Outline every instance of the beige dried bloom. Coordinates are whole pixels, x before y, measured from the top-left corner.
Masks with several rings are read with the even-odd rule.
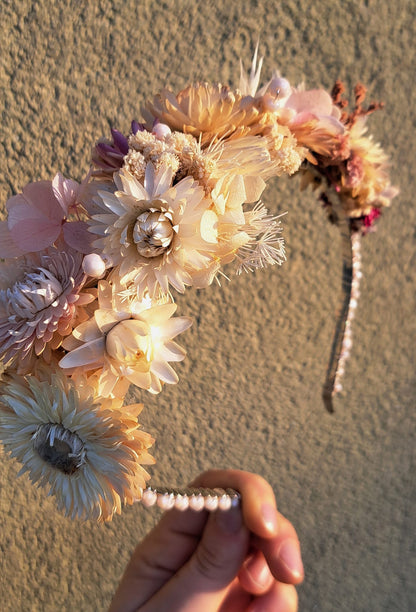
[[[149,434],[140,431],[137,418],[142,409],[141,405],[122,406],[122,400],[101,398],[81,375],[75,383],[58,370],[51,373],[45,369],[42,376],[38,369],[37,377],[29,375],[25,377],[14,375],[7,375],[0,396],[0,438],[7,452],[23,464],[20,474],[28,472],[31,481],[48,490],[48,495],[54,496],[59,510],[72,518],[91,519],[99,521],[110,520],[115,513],[120,513],[122,505],[132,503],[140,498],[150,476],[142,466],[155,463],[148,450],[154,441]]]

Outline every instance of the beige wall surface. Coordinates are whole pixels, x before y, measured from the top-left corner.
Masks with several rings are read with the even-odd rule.
[[[370,98],[384,100],[386,109],[369,119],[370,130],[391,156],[393,181],[402,191],[362,245],[364,273],[361,298],[353,328],[354,344],[334,416],[326,413],[320,398],[341,281],[340,241],[337,229],[330,226],[312,193],[299,191],[299,178],[271,180],[262,198],[273,213],[288,211],[283,223],[289,261],[282,266],[242,275],[203,291],[189,290],[177,299],[179,314],[193,316],[195,325],[180,339],[189,356],[178,368],[180,383],[156,397],[136,393],[146,406],[140,421],[156,438],[151,482],[180,485],[208,467],[236,467],[258,472],[271,481],[281,510],[294,522],[302,541],[306,578],[299,590],[301,612],[404,612],[416,609],[414,549],[415,503],[415,457],[413,447],[415,394],[415,225],[414,184],[416,115],[414,102],[415,30],[415,1],[356,0],[303,2],[292,0],[225,2],[214,0],[73,0],[7,1],[0,2],[0,200],[2,204],[29,181],[52,178],[57,171],[79,180],[86,173],[92,143],[115,126],[126,133],[132,118],[140,118],[141,104],[166,84],[177,90],[192,80],[238,83],[240,57],[248,67],[257,39],[265,57],[263,75],[266,80],[275,66],[292,82],[329,88],[338,77],[350,88],[359,80],[368,85]],[[0,467],[1,608],[6,611],[104,611],[134,545],[155,522],[157,512],[133,505],[105,526],[69,521],[58,514],[53,503],[24,476],[15,479],[20,466],[3,455]]]

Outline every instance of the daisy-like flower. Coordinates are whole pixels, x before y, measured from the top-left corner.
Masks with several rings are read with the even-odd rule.
[[[190,327],[192,320],[187,317],[172,317],[177,308],[175,304],[168,303],[152,306],[148,299],[143,301],[123,299],[117,286],[112,286],[106,281],[100,281],[98,289],[98,306],[92,319],[83,323],[74,330],[73,335],[63,345],[69,352],[58,364],[63,368],[71,371],[100,370],[98,388],[99,394],[107,396],[113,393],[118,382],[123,380],[154,393],[159,393],[162,388],[161,382],[172,384],[178,383],[178,377],[168,361],[182,361],[187,353],[172,339]]]
[[[280,160],[278,165],[272,158],[269,151],[270,144],[269,139],[256,136],[243,136],[237,139],[228,139],[214,142],[204,148],[193,136],[170,130],[166,125],[159,123],[154,126],[152,134],[146,130],[140,130],[130,136],[129,140],[130,150],[124,161],[124,166],[140,182],[144,181],[146,164],[150,162],[158,169],[161,165],[168,165],[172,171],[174,184],[188,176],[192,177],[203,187],[207,197],[212,201],[212,209],[218,216],[217,230],[218,244],[214,250],[215,258],[222,264],[230,261],[241,246],[253,239],[253,226],[248,235],[242,227],[246,225],[245,213],[243,207],[247,203],[258,202],[265,187],[267,178],[280,173],[283,157],[282,152],[283,148],[276,153]],[[201,273],[205,277],[201,283],[193,273],[193,282],[201,286],[208,285],[206,270]],[[212,277],[218,271],[215,262],[212,266]]]
[[[228,86],[217,84],[200,83],[189,86],[176,95],[168,89],[164,89],[154,98],[153,103],[148,103],[143,111],[143,115],[148,123],[152,123],[156,118],[174,130],[190,134],[201,140],[202,145],[209,145],[212,141],[226,137],[237,137],[254,132],[259,121],[260,111],[252,101],[245,98],[240,92],[231,90]]]
[[[193,274],[207,269],[214,262],[212,252],[217,241],[217,215],[210,208],[211,201],[205,197],[204,189],[191,177],[187,177],[172,186],[172,168],[161,166],[156,172],[152,163],[147,163],[143,184],[125,170],[121,170],[114,178],[117,189],[115,193],[98,191],[99,197],[94,199],[95,205],[101,207],[101,214],[92,214],[90,231],[101,236],[92,243],[100,253],[110,258],[115,266],[123,284],[132,283],[137,287],[138,296],[142,297],[147,292],[152,298],[160,291],[168,293],[170,285],[180,292],[185,291],[185,285],[193,285]]]
[[[72,518],[110,520],[115,512],[119,513],[123,504],[130,504],[140,498],[149,476],[142,465],[153,464],[155,459],[147,452],[153,441],[150,435],[139,430],[137,418],[143,405],[121,406],[121,400],[111,400],[97,396],[83,377],[74,382],[60,372],[49,373],[45,370],[42,377],[26,376],[8,375],[0,393],[0,438],[7,452],[24,465],[19,474],[27,472],[32,482],[48,489],[48,495],[54,496],[59,510]]]
[[[45,254],[24,257],[4,263],[0,270],[0,358],[6,367],[17,364],[20,373],[28,372],[34,357],[44,354],[47,348],[47,355],[61,345],[63,337],[70,334],[76,321],[81,321],[82,311],[81,307],[94,300],[89,292],[81,293],[85,277],[82,267],[83,255],[71,250],[63,252],[51,247]]]

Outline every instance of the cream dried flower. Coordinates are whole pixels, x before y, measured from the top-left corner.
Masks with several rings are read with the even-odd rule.
[[[32,482],[48,489],[48,495],[54,495],[59,510],[72,518],[91,519],[100,521],[110,520],[115,512],[119,513],[123,504],[130,504],[140,498],[149,476],[142,465],[153,464],[155,459],[147,452],[153,441],[150,435],[139,430],[137,417],[143,406],[137,405],[121,407],[122,401],[106,399],[95,395],[94,389],[87,384],[85,378],[81,377],[75,382],[64,376],[59,370],[51,374],[45,372],[40,381],[34,376],[7,375],[0,396],[0,438],[7,452],[23,464],[20,474],[28,472]]]
[[[268,98],[263,96],[257,97],[238,91],[232,91],[228,86],[210,85],[205,83],[187,87],[176,95],[166,89],[154,98],[153,104],[149,103],[143,113],[149,124],[155,117],[174,130],[182,131],[186,134],[192,134],[206,148],[218,142],[236,140],[249,136],[258,136],[262,141],[262,146],[269,149],[274,171],[270,175],[292,174],[297,171],[307,152],[305,148],[298,145],[289,128],[279,124],[276,117],[274,105],[270,106]],[[253,89],[253,85],[248,85],[249,91]]]
[[[3,263],[0,272],[0,357],[6,367],[18,363],[20,373],[28,373],[34,356],[42,355],[46,349],[53,350],[59,347],[64,336],[71,333],[77,314],[77,307],[84,305],[93,299],[89,293],[80,294],[85,277],[82,267],[83,255],[70,249],[64,252],[51,247],[45,254],[24,257]]]
[[[150,126],[155,118],[175,130],[190,134],[200,140],[203,146],[209,145],[212,141],[227,137],[238,137],[249,134],[259,133],[262,119],[261,111],[250,97],[244,96],[239,91],[232,91],[228,86],[217,84],[201,83],[189,86],[176,95],[168,89],[164,89],[154,98],[153,103],[148,103],[143,111],[143,115]]]
[[[144,130],[131,135],[129,139],[129,152],[124,159],[124,167],[142,183],[145,176],[146,162],[152,162],[156,170],[162,165],[171,167],[173,184],[186,177],[192,177],[203,187],[207,197],[213,199],[216,212],[223,215],[228,200],[228,208],[235,207],[237,201],[240,208],[243,204],[258,201],[265,186],[265,180],[279,173],[276,163],[270,156],[268,139],[255,136],[246,136],[233,140],[226,139],[212,143],[207,147],[203,147],[200,141],[188,134],[170,130],[167,126],[159,123],[156,127],[165,128],[163,137]],[[217,206],[216,194],[220,194],[223,205]]]
[[[192,320],[187,317],[172,317],[177,308],[175,304],[169,303],[153,305],[147,301],[122,299],[117,286],[112,286],[106,281],[100,281],[98,289],[98,306],[92,319],[83,323],[74,330],[73,337],[67,339],[63,346],[70,351],[60,362],[60,367],[71,370],[100,370],[98,389],[101,395],[108,396],[113,393],[117,384],[124,379],[137,386],[158,394],[162,388],[161,381],[170,384],[178,383],[178,376],[168,362],[173,361],[182,361],[187,353],[172,339],[190,327]]]
[[[371,135],[367,136],[366,117],[359,117],[349,130],[350,150],[350,156],[341,169],[341,185],[338,194],[342,202],[346,214],[351,217],[370,215],[372,208],[380,208],[391,205],[391,201],[398,193],[398,189],[391,186],[389,174],[389,158],[378,142],[374,141]]]
[[[193,285],[193,275],[204,271],[214,262],[212,252],[217,241],[216,223],[217,215],[209,209],[211,202],[205,196],[203,188],[191,177],[187,177],[172,186],[172,168],[161,166],[156,172],[153,164],[147,163],[143,184],[124,169],[114,176],[117,192],[98,191],[99,198],[95,198],[95,203],[101,210],[101,214],[92,214],[90,231],[103,237],[94,240],[94,247],[112,260],[123,284],[134,282],[139,298],[148,293],[153,297],[161,290],[167,294],[170,285],[180,292],[185,291],[185,285]]]
[[[250,226],[250,232],[246,232],[247,223],[244,205],[259,200],[269,177],[282,173],[283,169],[290,174],[285,158],[285,150],[294,151],[288,145],[290,138],[281,138],[275,148],[273,160],[269,151],[271,145],[268,138],[247,135],[234,139],[227,139],[211,143],[208,147],[202,147],[200,141],[190,135],[170,130],[165,124],[157,123],[154,129],[158,128],[162,135],[157,135],[146,130],[140,130],[129,137],[129,152],[124,161],[126,167],[140,182],[145,177],[142,160],[151,161],[156,168],[160,166],[164,155],[170,155],[176,161],[169,164],[174,174],[174,183],[190,175],[203,187],[206,194],[212,201],[212,207],[218,218],[217,230],[218,246],[215,246],[214,255],[221,264],[229,262],[242,246],[247,245],[247,250],[243,258],[247,265],[246,269],[265,265],[268,262],[282,262],[282,239],[275,237],[275,224],[266,220],[267,228],[259,228],[257,224]],[[256,247],[248,246],[259,232],[263,237],[257,241]],[[299,166],[301,159],[297,159],[295,166]],[[250,264],[248,264],[248,252],[250,252]]]

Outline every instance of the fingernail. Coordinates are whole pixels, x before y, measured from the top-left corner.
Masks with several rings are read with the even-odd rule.
[[[247,572],[250,576],[252,581],[260,587],[264,587],[268,585],[271,577],[270,571],[268,565],[266,564],[256,556],[251,556],[245,563],[245,568]]]
[[[276,535],[278,530],[278,518],[276,508],[270,504],[266,503],[261,505],[261,513],[264,525],[271,535]]]
[[[280,560],[290,573],[297,579],[302,578],[304,574],[304,570],[300,552],[298,544],[296,540],[292,539],[286,539],[282,544],[280,548],[278,556]]]
[[[237,508],[232,508],[226,511],[218,510],[215,514],[215,519],[218,526],[224,533],[229,534],[234,534],[238,532],[241,528],[243,524],[242,516],[240,508],[236,507]]]

